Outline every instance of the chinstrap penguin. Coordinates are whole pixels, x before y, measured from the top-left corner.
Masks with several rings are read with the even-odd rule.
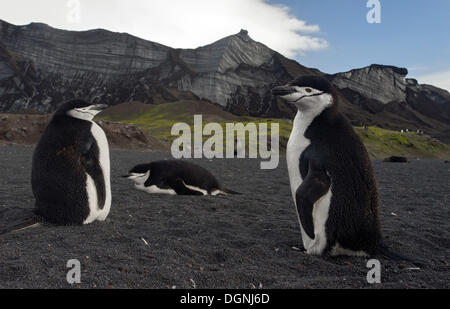
[[[155,161],[148,164],[141,164],[134,167],[129,171],[128,175],[122,176],[134,181],[136,189],[152,194],[187,195],[216,195],[239,194],[239,193],[221,187],[215,177],[208,171],[202,167],[195,164],[179,160],[165,160],[161,161]]]
[[[35,207],[35,213],[50,223],[66,225],[73,224],[89,224],[96,220],[103,221],[109,214],[111,205],[110,160],[108,141],[104,132],[92,119],[108,105],[93,104],[80,100],[74,100],[66,103],[57,110],[42,136],[34,152],[32,164],[32,189],[36,200]]]
[[[302,76],[288,84],[272,90],[273,95],[278,96],[297,107],[298,111],[293,124],[293,129],[287,147],[287,161],[292,195],[300,224],[303,244],[307,254],[336,256],[343,255],[362,256],[380,254],[393,256],[381,242],[380,216],[379,201],[376,181],[368,154],[363,144],[345,117],[338,111],[339,99],[332,85],[325,78],[314,76]]]

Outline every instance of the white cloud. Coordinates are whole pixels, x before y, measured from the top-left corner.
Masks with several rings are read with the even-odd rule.
[[[446,71],[437,72],[423,75],[421,75],[415,77],[418,81],[419,83],[424,84],[428,84],[441,88],[445,89],[450,92],[450,70]]]
[[[288,57],[292,58],[307,51],[320,50],[328,47],[327,41],[317,36],[320,32],[319,25],[310,25],[292,15],[288,7],[279,5],[270,4],[265,0],[95,0],[42,0],[38,1],[16,0],[3,4],[0,13],[0,18],[16,24],[27,24],[33,21],[44,22],[54,27],[73,30],[86,30],[96,28],[103,28],[113,31],[126,32],[142,38],[177,48],[194,48],[211,43],[223,37],[239,32],[241,28],[248,30],[251,37]],[[69,22],[76,20],[73,10],[77,1],[80,3],[79,24]],[[70,8],[66,7],[70,2]]]

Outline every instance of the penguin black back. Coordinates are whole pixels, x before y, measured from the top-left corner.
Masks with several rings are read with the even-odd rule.
[[[334,88],[327,79],[317,76],[303,76],[284,86],[273,88],[273,94],[281,97],[297,107],[298,111],[294,121],[293,130],[287,146],[287,157],[291,188],[301,227],[304,246],[308,253],[337,255],[342,254],[358,255],[375,254],[380,245],[381,235],[380,229],[378,192],[374,174],[368,154],[363,144],[348,121],[338,110],[339,98]]]
[[[316,118],[305,132],[305,136],[311,140],[311,144],[303,153],[300,160],[300,168],[302,176],[306,177],[308,168],[307,161],[312,159],[320,161],[332,179],[337,179],[333,182],[332,189],[333,194],[327,224],[327,230],[334,231],[329,241],[330,246],[334,241],[338,241],[341,246],[357,251],[364,251],[370,254],[374,254],[381,241],[381,232],[379,216],[379,199],[376,181],[370,159],[365,147],[347,119],[337,111],[325,111]],[[347,226],[341,222],[353,221],[355,231],[350,233]],[[341,197],[350,197],[350,201]],[[329,246],[326,251],[332,250]]]
[[[97,210],[101,211],[110,192],[107,188],[105,178],[105,171],[109,175],[109,162],[101,164],[99,161],[101,156],[97,137],[93,135],[93,128],[99,128],[92,120],[95,115],[103,109],[106,105],[95,105],[79,100],[73,100],[62,105],[54,115],[43,134],[34,152],[32,166],[32,175],[31,179],[33,192],[36,199],[35,212],[49,222],[59,224],[85,224],[88,217],[93,214],[92,212]],[[104,152],[109,158],[109,150],[105,148]],[[93,188],[96,192],[92,192],[88,187]],[[87,184],[92,180],[92,185]]]
[[[69,117],[61,116],[57,116],[51,120],[40,141],[34,153],[33,159],[32,178],[33,190],[36,200],[36,213],[52,223],[63,224],[82,224],[83,220],[89,215],[88,198],[87,194],[80,194],[77,192],[83,192],[86,185],[86,176],[82,173],[67,173],[67,171],[75,170],[80,170],[79,163],[78,154],[92,147],[93,157],[98,151],[98,147],[94,142],[94,145],[90,145],[92,142],[88,136],[81,136],[90,131],[90,124],[86,122]],[[91,159],[86,159],[86,165],[92,165]],[[70,201],[71,206],[63,204]],[[66,186],[69,182],[73,186]],[[59,149],[57,152],[53,149]],[[70,212],[65,212],[70,209]]]

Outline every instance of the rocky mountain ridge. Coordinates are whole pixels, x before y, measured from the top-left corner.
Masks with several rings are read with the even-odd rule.
[[[225,110],[240,115],[291,118],[296,111],[282,100],[271,97],[270,89],[305,74],[321,75],[329,78],[338,89],[343,102],[342,109],[354,124],[376,125],[392,129],[400,128],[421,129],[441,138],[450,140],[450,95],[447,91],[428,85],[419,85],[416,80],[406,78],[408,70],[394,66],[372,65],[368,67],[331,75],[301,65],[295,61],[288,59],[264,45],[253,40],[245,30],[217,41],[209,45],[193,49],[175,49],[123,33],[116,33],[99,29],[80,32],[61,30],[39,23],[16,26],[0,20],[0,111],[9,112],[32,110],[51,114],[63,101],[76,97],[112,105],[130,101],[139,101],[149,104],[156,104],[184,99],[204,99],[219,105]]]
[[[390,66],[372,65],[361,69],[355,69],[348,72],[335,74],[333,80],[334,85],[339,89],[345,89],[347,88],[359,93],[363,93],[367,95],[367,98],[375,100],[385,104],[395,101],[398,102],[406,102],[406,76],[408,73],[407,69]]]

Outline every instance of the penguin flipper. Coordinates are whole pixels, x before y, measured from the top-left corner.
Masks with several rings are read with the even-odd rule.
[[[102,170],[99,164],[99,149],[96,141],[94,137],[90,134],[80,134],[77,145],[82,156],[82,163],[84,167],[86,172],[91,176],[94,182],[97,191],[98,203],[98,208],[103,209],[106,197],[106,192],[103,174]]]
[[[94,137],[93,139],[92,135],[86,134],[78,134],[78,139],[77,137],[76,145],[78,149],[81,154],[85,155],[89,153],[92,147],[94,142]]]
[[[145,187],[156,186],[160,189],[172,189],[172,187],[163,179],[161,179],[153,177],[149,177],[144,184]]]
[[[313,212],[314,204],[323,196],[328,192],[331,182],[329,177],[324,167],[316,161],[310,160],[308,163],[308,172],[307,176],[296,192],[296,201],[297,209],[303,229],[311,239],[315,238],[313,218]]]

